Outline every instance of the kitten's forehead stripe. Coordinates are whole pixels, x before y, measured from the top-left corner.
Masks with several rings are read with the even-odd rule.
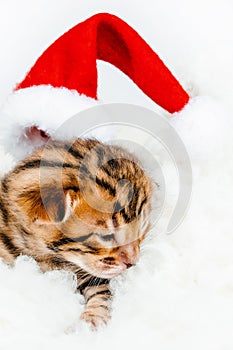
[[[108,165],[103,165],[101,166],[101,170],[102,170],[110,177],[114,177],[114,176],[107,166]]]
[[[120,209],[120,213],[123,218],[127,224],[128,223],[131,222],[133,218],[129,215],[126,213],[126,209],[124,207],[121,211]]]
[[[75,158],[81,160],[79,159],[83,159],[83,155],[76,149],[74,149],[71,145],[65,144],[67,145],[64,145],[65,150],[69,153]]]
[[[102,187],[110,193],[113,197],[116,196],[116,189],[112,187],[110,183],[103,179],[98,179],[100,178],[96,177],[96,183],[101,187]]]

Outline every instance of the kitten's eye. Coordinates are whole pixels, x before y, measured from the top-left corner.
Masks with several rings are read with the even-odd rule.
[[[102,240],[105,241],[110,241],[114,240],[114,234],[108,234],[110,235],[101,236]]]

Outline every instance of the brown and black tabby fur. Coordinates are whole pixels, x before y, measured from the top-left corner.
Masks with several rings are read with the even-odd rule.
[[[119,147],[105,145],[95,140],[76,139],[68,142],[51,142],[36,151],[20,163],[2,179],[0,191],[0,256],[7,263],[12,264],[17,256],[23,254],[33,257],[38,263],[43,271],[55,269],[63,269],[71,271],[76,275],[78,288],[85,298],[86,306],[81,318],[95,326],[106,323],[110,316],[111,302],[111,293],[109,287],[110,279],[134,265],[138,259],[140,244],[149,228],[149,222],[151,182],[134,157],[123,149]]]

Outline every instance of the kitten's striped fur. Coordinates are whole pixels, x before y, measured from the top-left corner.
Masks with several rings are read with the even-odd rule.
[[[33,257],[39,264],[43,271],[54,269],[65,269],[74,272],[77,277],[78,288],[85,298],[87,305],[81,317],[95,326],[106,322],[110,316],[111,294],[109,287],[109,280],[137,262],[140,244],[148,230],[149,225],[150,199],[151,185],[150,181],[133,156],[120,147],[105,145],[95,140],[86,140],[78,139],[71,142],[51,142],[33,153],[30,157],[21,162],[8,174],[1,180],[0,197],[0,256],[8,263],[12,264],[18,255],[25,254]]]

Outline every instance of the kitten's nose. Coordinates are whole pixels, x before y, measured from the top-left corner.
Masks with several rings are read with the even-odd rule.
[[[125,248],[121,248],[120,255],[121,261],[125,264],[127,269],[135,265],[138,259],[138,255],[136,251],[131,247],[123,247]]]
[[[124,261],[124,265],[125,264],[127,269],[135,265],[136,264],[126,263]]]

